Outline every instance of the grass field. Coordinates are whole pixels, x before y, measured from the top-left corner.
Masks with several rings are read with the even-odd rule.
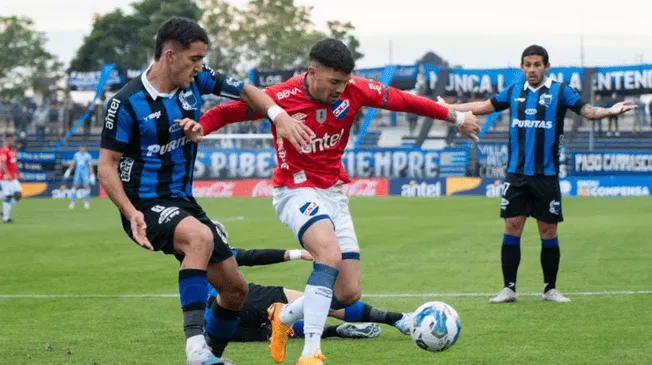
[[[469,365],[556,364],[573,365],[652,364],[652,241],[649,236],[652,219],[652,198],[565,199],[564,204],[565,222],[560,226],[561,266],[558,288],[574,300],[567,304],[541,302],[536,294],[544,287],[539,262],[540,243],[534,222],[528,222],[522,241],[522,257],[518,287],[521,297],[517,304],[489,305],[487,299],[502,287],[499,256],[502,233],[497,200],[457,197],[434,199],[370,198],[351,199],[351,208],[362,250],[362,277],[365,302],[396,311],[411,311],[425,301],[442,300],[453,306],[460,314],[463,329],[458,343],[447,352],[432,354],[421,350],[392,327],[383,326],[381,338],[369,340],[326,340],[323,348],[329,364],[452,364]],[[125,237],[115,209],[108,200],[92,200],[92,210],[67,210],[65,200],[23,200],[15,209],[13,225],[0,225],[0,364],[76,364],[83,365],[184,364],[185,356],[178,297],[153,294],[177,294],[177,265],[174,258],[140,249]],[[268,198],[248,199],[217,199],[200,201],[211,217],[224,220],[230,234],[230,244],[246,248],[297,248],[289,230],[277,221]],[[268,267],[242,268],[246,279],[259,283],[302,289],[312,266],[306,262],[292,262]],[[241,364],[272,364],[265,344],[233,344],[227,350],[227,357]],[[290,342],[286,364],[293,364],[301,349],[299,340]]]

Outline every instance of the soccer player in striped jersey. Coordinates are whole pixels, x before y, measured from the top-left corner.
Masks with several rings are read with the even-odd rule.
[[[558,176],[560,147],[563,141],[564,119],[568,109],[590,120],[598,120],[609,116],[622,114],[635,108],[630,102],[620,102],[609,108],[595,107],[582,100],[575,90],[565,83],[554,81],[546,76],[550,67],[548,53],[542,46],[531,45],[524,50],[521,57],[521,68],[526,77],[525,81],[514,83],[487,101],[449,105],[439,102],[461,112],[470,111],[479,116],[509,109],[509,156],[501,203],[501,216],[504,220],[504,233],[501,252],[501,257],[504,287],[496,297],[490,299],[490,303],[516,302],[516,284],[517,272],[521,257],[520,240],[528,215],[536,219],[541,240],[541,263],[544,279],[543,300],[558,302],[571,302],[556,287],[560,256],[557,228],[558,223],[563,221],[561,195]]]
[[[202,94],[212,94],[241,99],[255,109],[268,115],[278,128],[282,129],[292,143],[300,148],[306,146],[311,132],[308,128],[290,117],[263,92],[230,76],[220,74],[202,64],[207,52],[208,37],[206,33],[195,21],[174,16],[162,24],[157,33],[153,64],[139,77],[129,82],[109,100],[103,127],[98,171],[101,183],[110,198],[119,209],[124,229],[132,240],[148,249],[176,255],[181,263],[178,281],[186,342],[187,363],[194,365],[224,364],[221,355],[236,329],[241,306],[247,293],[247,284],[240,274],[232,253],[193,196],[192,187],[194,165],[198,146],[185,136],[178,123],[183,118],[199,119]],[[217,324],[212,349],[208,346],[204,337],[204,312],[209,281],[221,293],[212,307],[212,313]]]

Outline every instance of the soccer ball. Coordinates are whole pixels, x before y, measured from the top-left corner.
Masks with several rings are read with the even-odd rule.
[[[417,345],[421,348],[428,351],[435,352],[443,351],[453,346],[458,339],[461,329],[461,324],[460,319],[456,311],[451,306],[442,302],[434,301],[423,304],[414,312],[410,326],[410,334]]]

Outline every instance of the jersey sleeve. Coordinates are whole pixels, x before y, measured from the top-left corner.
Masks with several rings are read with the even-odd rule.
[[[202,71],[199,72],[195,78],[198,84],[199,90],[202,95],[209,94],[213,94],[219,96],[224,96],[233,99],[239,99],[245,84],[233,76],[225,75],[215,71],[206,65],[204,65]]]
[[[125,152],[128,144],[131,138],[131,134],[135,123],[137,123],[132,116],[127,110],[128,106],[125,104],[129,101],[122,101],[116,98],[112,98],[108,103],[104,119],[104,124],[101,136],[101,142],[100,147],[118,152]]]
[[[285,250],[273,249],[254,249],[250,250],[238,249],[234,249],[238,253],[235,255],[237,264],[240,266],[259,266],[280,263],[285,261]]]
[[[199,121],[206,135],[218,130],[228,124],[236,123],[251,120],[258,120],[266,117],[265,115],[255,112],[243,101],[233,101],[213,107],[203,114]]]
[[[361,98],[361,104],[365,106],[379,108],[386,108],[389,98],[389,90],[382,83],[372,80],[360,78],[352,78],[352,84],[359,90],[359,94]]]
[[[573,88],[566,84],[563,84],[562,97],[562,102],[565,107],[574,111],[575,113],[580,114],[582,108],[587,104]]]
[[[448,108],[437,103],[432,100],[422,96],[414,95],[408,92],[392,87],[386,87],[382,84],[376,81],[363,79],[355,79],[355,83],[362,96],[361,104],[364,106],[380,108],[393,111],[405,112],[435,119],[442,120],[446,120],[450,112]]]
[[[493,96],[490,101],[494,108],[496,112],[499,112],[508,109],[510,105],[510,95],[512,91],[515,86],[512,84],[506,88],[498,94]]]

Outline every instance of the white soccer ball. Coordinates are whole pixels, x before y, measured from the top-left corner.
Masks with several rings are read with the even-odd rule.
[[[461,324],[460,319],[456,311],[449,305],[442,302],[434,301],[423,304],[414,312],[410,326],[410,334],[417,345],[421,348],[428,351],[435,352],[443,351],[453,346],[458,339],[461,331]]]

